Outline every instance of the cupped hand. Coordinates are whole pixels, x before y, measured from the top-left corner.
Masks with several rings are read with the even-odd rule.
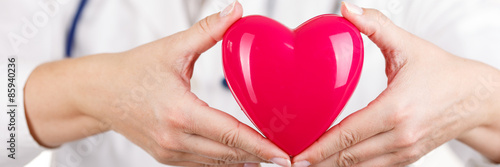
[[[417,37],[394,25],[390,20],[377,10],[371,9],[364,9],[348,4],[343,4],[342,11],[343,16],[355,25],[362,33],[367,35],[381,50],[386,60],[386,74],[388,78],[387,88],[365,108],[349,116],[327,132],[305,151],[293,158],[294,166],[298,167],[311,165],[316,166],[402,166],[410,164],[440,145],[454,138],[458,138],[471,145],[475,142],[478,150],[491,159],[500,158],[500,153],[476,143],[490,142],[489,148],[500,148],[498,142],[500,138],[498,122],[500,118],[498,110],[500,106],[497,102],[499,98],[500,79],[498,70],[481,63],[455,56],[424,40]],[[475,135],[483,138],[472,137]]]
[[[235,4],[234,9],[226,16],[215,14],[200,21],[187,30],[129,51],[119,56],[125,56],[119,66],[123,67],[121,72],[116,72],[130,75],[120,75],[115,78],[118,83],[108,90],[115,90],[113,98],[121,98],[124,91],[130,93],[130,98],[122,102],[118,101],[110,110],[118,108],[117,112],[108,113],[106,117],[112,119],[112,129],[124,135],[133,142],[146,150],[160,162],[171,165],[192,166],[234,164],[239,166],[243,163],[256,163],[269,161],[273,158],[287,159],[288,155],[251,128],[225,113],[210,107],[204,102],[197,98],[190,90],[190,82],[195,62],[199,55],[214,45],[217,41],[221,40],[226,29],[234,22],[241,17],[242,9],[239,4]],[[134,107],[126,107],[130,104]],[[152,78],[141,78],[143,76]]]
[[[219,14],[211,15],[197,23],[189,29],[122,53],[102,54],[50,63],[41,66],[33,73],[27,87],[27,105],[29,109],[33,131],[39,142],[47,146],[54,146],[83,137],[79,130],[87,128],[96,130],[88,134],[94,134],[104,131],[113,130],[123,135],[146,151],[158,161],[164,164],[180,166],[207,166],[216,165],[242,166],[246,163],[256,166],[260,162],[272,162],[290,167],[290,159],[287,154],[257,132],[228,114],[210,107],[190,91],[190,82],[195,62],[202,53],[220,41],[227,28],[242,16],[242,6],[237,2]],[[59,90],[66,90],[62,96],[50,95],[46,98],[57,98],[52,107],[40,102],[46,94],[35,93],[53,88]],[[57,129],[45,126],[50,120],[39,114],[45,112],[55,115],[51,120],[61,117],[59,125],[64,125]],[[73,105],[68,107],[54,106],[63,101],[68,101]],[[49,80],[58,80],[57,84],[44,84]],[[90,128],[97,123],[101,124],[99,129]],[[76,109],[78,114],[64,112]],[[57,113],[52,113],[55,109],[62,109]]]

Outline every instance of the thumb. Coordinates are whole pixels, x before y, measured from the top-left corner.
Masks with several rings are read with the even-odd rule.
[[[397,26],[388,18],[378,10],[372,9],[361,8],[355,5],[343,1],[341,11],[343,16],[359,29],[364,34],[368,36],[380,49],[386,60],[386,73],[390,82],[395,75],[408,61],[411,58],[409,53],[416,53],[411,49],[415,48],[410,46],[411,41],[416,46],[415,42],[420,42],[419,38]]]
[[[408,39],[406,38],[411,38],[411,34],[400,28],[391,22],[392,21],[379,11],[374,9],[361,8],[353,4],[347,2],[343,2],[341,11],[343,16],[357,27],[362,33],[366,35],[383,51],[392,51],[396,49],[402,48],[404,43],[400,43]]]
[[[221,40],[226,30],[236,21],[241,18],[243,10],[241,4],[235,1],[228,6],[222,11],[218,13],[211,15],[201,20],[194,25],[190,28],[178,34],[180,39],[178,44],[184,47],[179,48],[184,48],[187,53],[192,53],[198,55],[204,52],[213,46],[219,41]]]

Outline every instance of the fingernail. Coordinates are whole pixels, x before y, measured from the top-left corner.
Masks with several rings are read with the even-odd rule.
[[[238,0],[236,0],[222,10],[219,15],[221,16],[219,17],[223,17],[229,15],[233,10],[237,1]]]
[[[342,3],[343,3],[346,8],[348,12],[359,15],[362,15],[363,13],[363,9],[360,7],[356,5],[343,1]]]
[[[299,161],[301,162],[297,162],[293,164],[293,167],[307,167],[311,165],[308,161]]]
[[[291,167],[291,163],[290,160],[289,160],[282,158],[273,158],[269,160],[271,161],[271,162],[275,164],[279,165],[283,167]]]
[[[245,162],[244,167],[259,167],[259,164],[257,163],[246,163]]]

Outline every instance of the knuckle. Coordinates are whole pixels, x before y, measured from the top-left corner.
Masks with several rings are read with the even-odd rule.
[[[422,156],[423,156],[423,154],[421,150],[414,148],[410,148],[412,149],[407,149],[406,151],[402,153],[401,157],[404,162],[413,162],[417,160]]]
[[[251,150],[253,152],[250,152],[250,153],[259,157],[261,157],[264,155],[265,149],[265,148],[261,147],[265,145],[263,144],[261,145],[258,145]],[[259,143],[264,143],[265,138],[261,138],[260,140],[262,141]]]
[[[245,165],[243,164],[229,164],[222,162],[220,164],[216,163],[210,164],[200,164],[200,167],[242,167]]]
[[[231,149],[225,154],[223,154],[220,158],[220,162],[221,160],[223,164],[227,164],[225,163],[230,162],[240,161],[242,157],[241,153],[235,150],[235,149]]]
[[[391,107],[389,110],[393,111],[389,117],[388,118],[389,124],[392,124],[390,125],[395,126],[406,122],[412,118],[413,109],[411,105],[410,104],[396,103],[391,103]],[[397,101],[396,98],[392,98],[394,99],[390,99],[389,101]],[[390,69],[386,69],[386,72],[390,72],[387,70],[395,70],[391,68]],[[392,64],[394,63],[389,63]]]
[[[329,151],[321,150],[318,152],[317,151],[317,155],[316,158],[317,156],[319,160],[323,160],[327,159],[331,156],[332,156]]]
[[[395,143],[396,147],[399,148],[407,148],[412,147],[418,142],[418,138],[414,133],[408,132],[404,132],[403,134],[398,137]]]
[[[317,147],[312,153],[312,157],[317,157],[317,160],[323,160],[327,159],[333,155],[339,150],[335,149],[340,147],[339,146],[331,143],[332,142],[323,138],[319,138],[314,144],[311,145],[318,145],[320,146],[319,149]]]
[[[347,148],[357,143],[361,140],[360,136],[354,131],[353,130],[345,129],[340,128],[339,143],[340,148],[343,149]]]
[[[237,142],[239,138],[239,130],[241,125],[242,124],[238,122],[238,123],[235,128],[232,128],[226,132],[222,134],[221,139],[221,143],[225,144],[226,145],[231,147],[235,147],[236,146],[238,142]]]
[[[180,145],[179,144],[169,143],[165,143],[167,142],[159,144],[161,149],[163,150],[176,151],[181,150],[180,147]]]
[[[177,117],[179,118],[173,118],[169,119],[169,121],[172,127],[180,129],[185,129],[187,124],[186,122],[187,122],[186,120],[181,117]]]
[[[182,112],[186,110],[185,109],[180,107],[176,107],[172,109],[170,109],[174,112],[170,112],[166,118],[167,121],[171,128],[177,129],[184,132],[191,130],[192,127],[190,126],[193,126],[191,122],[192,122],[187,115],[188,112]]]
[[[375,14],[376,20],[377,20],[380,27],[381,28],[383,28],[387,26],[391,23],[390,19],[381,12],[377,10],[375,10]]]
[[[197,23],[199,28],[199,32],[203,34],[210,34],[210,30],[209,17],[205,17],[205,18],[201,20]]]
[[[213,167],[218,166],[216,167],[221,166],[220,164],[216,162],[218,160],[214,160],[213,164],[200,164],[200,167]]]
[[[406,121],[404,120],[408,120],[408,114],[405,114],[407,113],[400,110],[396,110],[389,119],[389,123],[393,125],[397,125],[402,123]]]
[[[368,16],[369,14],[370,18],[370,24],[371,24],[370,28],[366,29],[367,35],[370,37],[375,36],[379,36],[375,34],[380,34],[380,31],[382,31],[387,28],[388,28],[392,25],[392,21],[381,12],[377,10],[366,10]]]
[[[359,160],[355,155],[348,151],[344,150],[344,151],[339,152],[339,155],[337,161],[335,161],[336,165],[342,167],[352,166],[353,165],[359,162]]]
[[[178,151],[183,149],[182,144],[173,139],[171,139],[171,137],[167,135],[162,135],[159,137],[155,140],[158,147],[160,153],[163,151]]]
[[[392,165],[385,163],[378,163],[376,164],[370,164],[370,166],[368,167],[389,167]],[[355,164],[350,167],[367,167],[367,165],[361,164]]]
[[[214,25],[211,24],[213,17],[206,17],[195,24],[197,25],[194,27],[198,27],[199,28],[195,28],[196,33],[197,33],[207,40],[214,44],[218,41],[218,37],[215,37],[216,32],[213,32],[212,30]]]
[[[213,164],[208,164],[205,166],[215,166],[213,165],[218,166],[222,165],[227,164],[226,161],[222,160],[215,160],[214,159]]]
[[[160,163],[165,164],[169,164],[175,160],[176,158],[177,160],[177,155],[176,155],[170,151],[167,151],[159,149],[160,150],[156,150],[153,157],[154,157],[154,159]]]

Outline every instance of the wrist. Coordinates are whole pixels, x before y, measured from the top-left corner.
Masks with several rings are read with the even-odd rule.
[[[482,118],[474,127],[464,132],[459,136],[456,139],[476,150],[491,160],[498,162],[500,161],[500,151],[497,149],[500,145],[496,141],[500,141],[500,104],[498,103],[500,100],[500,71],[492,67],[482,64],[481,65],[486,68],[480,68],[481,70],[476,72],[476,79],[479,86],[474,87],[472,97],[476,99],[474,104],[477,112],[475,114]],[[472,99],[470,103],[472,107]]]
[[[56,147],[67,142],[75,140],[95,134],[97,132],[92,128],[98,125],[98,121],[82,113],[76,108],[75,101],[72,95],[74,87],[73,84],[78,78],[74,76],[73,65],[73,61],[69,60],[60,61],[42,64],[33,71],[27,81],[24,90],[26,120],[31,134],[40,145],[51,148]]]
[[[484,106],[486,121],[480,126],[490,128],[496,128],[500,130],[500,90],[500,71],[492,67],[487,66],[488,70],[478,77],[481,86],[476,89],[475,93],[479,100],[484,99]]]
[[[102,132],[110,130],[113,119],[116,115],[114,115],[114,105],[113,101],[115,98],[120,96],[120,92],[114,90],[120,90],[120,80],[117,76],[124,70],[120,69],[120,61],[124,59],[123,57],[117,59],[118,54],[101,54],[97,55],[92,55],[74,59],[73,66],[74,73],[71,77],[73,78],[67,93],[73,107],[77,113],[87,116],[95,120],[96,125],[93,126],[93,131]]]

